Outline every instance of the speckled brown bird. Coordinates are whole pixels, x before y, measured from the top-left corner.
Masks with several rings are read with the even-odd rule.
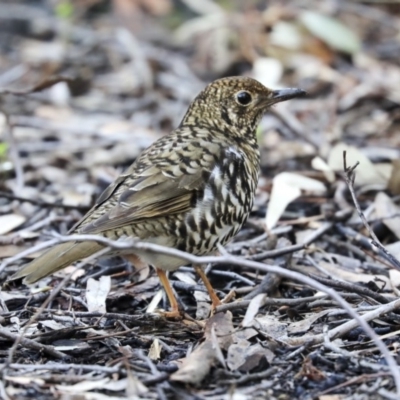
[[[258,180],[260,158],[256,135],[256,130],[262,116],[272,104],[303,95],[305,91],[297,89],[270,90],[257,81],[247,77],[229,77],[212,82],[193,101],[177,129],[158,140],[140,154],[134,163],[103,192],[93,207],[70,232],[76,234],[99,234],[114,240],[125,237],[132,237],[185,251],[197,255],[207,255],[215,252],[219,244],[224,245],[237,234],[251,211]],[[69,242],[57,245],[18,271],[11,279],[25,277],[24,283],[32,283],[100,250],[103,246],[94,242]],[[154,266],[167,293],[172,311],[166,314],[171,317],[179,315],[178,305],[165,272],[174,270],[187,263],[182,259],[153,253],[135,251],[136,255],[124,254],[126,258],[139,257],[142,261]],[[200,265],[195,267],[209,292],[214,308],[220,302]]]

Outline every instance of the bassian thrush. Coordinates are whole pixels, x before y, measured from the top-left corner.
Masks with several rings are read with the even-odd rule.
[[[70,234],[99,234],[113,240],[130,237],[178,249],[196,255],[208,255],[214,253],[219,245],[224,245],[235,236],[246,220],[252,208],[259,175],[260,159],[256,130],[262,116],[273,104],[303,95],[303,90],[294,88],[277,90],[270,90],[257,81],[247,77],[230,77],[217,80],[208,85],[193,101],[178,128],[155,142],[140,155],[133,164],[104,191],[90,211],[71,229]],[[30,284],[102,249],[102,245],[95,242],[66,242],[55,246],[14,274],[11,279],[24,278],[24,283]],[[135,254],[118,253],[131,260],[139,257],[141,261],[154,266],[170,301],[171,311],[165,314],[169,317],[180,316],[178,305],[165,271],[172,271],[187,263],[180,258],[135,250]],[[195,269],[205,284],[215,308],[220,302],[201,266],[196,264]]]

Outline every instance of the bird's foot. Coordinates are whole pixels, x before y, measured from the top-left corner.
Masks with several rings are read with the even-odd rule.
[[[178,308],[174,308],[169,311],[159,311],[159,314],[165,318],[168,319],[176,320],[180,320],[184,319],[184,312]]]

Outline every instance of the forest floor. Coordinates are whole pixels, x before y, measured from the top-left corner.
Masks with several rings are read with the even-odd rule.
[[[41,1],[0,2],[0,283],[0,399],[234,399],[400,399],[400,84],[400,6],[393,3],[333,1],[271,1],[233,2],[150,0],[96,0],[51,2]],[[185,316],[181,321],[169,321],[157,312],[169,306],[154,270],[150,266],[137,270],[122,258],[93,258],[67,268],[27,288],[20,282],[7,282],[7,278],[67,232],[91,206],[99,194],[153,141],[177,127],[192,98],[211,80],[230,75],[251,75],[269,87],[301,87],[308,96],[275,106],[263,120],[258,132],[262,172],[251,217],[232,243],[206,268],[209,277],[223,303],[211,317],[209,297],[190,264],[169,275]],[[344,170],[344,151],[348,169]]]

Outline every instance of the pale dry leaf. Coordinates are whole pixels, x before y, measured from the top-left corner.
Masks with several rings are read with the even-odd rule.
[[[135,399],[144,398],[141,396],[143,396],[148,392],[148,388],[133,374],[131,370],[127,370],[127,377],[126,394],[129,400],[130,399]]]
[[[323,261],[319,261],[319,265],[323,268],[324,272],[326,273],[334,279],[350,282],[357,283],[367,283],[375,279],[379,279],[382,285],[385,284],[385,289],[391,290],[391,284],[389,278],[383,275],[376,275],[366,274],[359,271],[355,271],[353,272],[343,268],[340,259],[340,255],[335,255],[338,261],[336,264]]]
[[[315,36],[320,39],[333,48],[346,53],[353,54],[359,51],[361,47],[360,39],[357,36],[353,31],[338,20],[326,15],[324,15],[314,11],[304,11],[300,16],[300,20],[307,29]]]
[[[375,170],[376,170],[379,175],[383,177],[383,178],[387,183],[387,185],[389,185],[389,181],[392,175],[393,167],[394,166],[390,163],[374,163]]]
[[[326,315],[333,310],[331,309],[327,309],[329,310],[324,310],[318,313],[314,313],[302,320],[293,322],[288,325],[287,329],[288,333],[293,334],[301,333],[306,332],[310,329],[311,325],[319,319]]]
[[[62,62],[65,58],[65,53],[67,50],[67,46],[63,41],[59,41],[45,42],[38,40],[29,39],[24,41],[20,49],[20,54],[22,59],[26,64],[31,65],[35,65],[39,67],[49,62],[58,64]]]
[[[253,321],[262,305],[266,295],[263,293],[256,295],[253,299],[252,298],[249,305],[247,308],[246,313],[243,319],[242,324],[243,327],[248,327],[252,325]]]
[[[251,372],[254,368],[259,367],[263,359],[268,361],[270,363],[275,357],[274,353],[270,349],[263,347],[260,343],[256,343],[246,349],[245,354],[245,361],[238,369],[239,371],[244,372]]]
[[[258,317],[255,320],[259,325],[262,332],[268,336],[276,340],[280,340],[287,336],[287,323],[280,322],[276,316],[272,315]]]
[[[215,327],[215,322],[211,328],[211,339],[215,352],[215,356],[216,358],[225,369],[226,369],[226,365],[224,357],[219,344],[219,341],[216,334]]]
[[[261,360],[264,358],[269,362],[271,362],[275,356],[272,351],[262,346],[258,343],[254,345],[250,345],[250,343],[246,340],[239,340],[238,342],[231,345],[228,350],[227,361],[229,367],[231,371],[239,370],[243,372],[249,372],[260,364]]]
[[[185,5],[190,8],[190,9],[196,13],[201,14],[215,14],[224,13],[224,9],[218,4],[215,2],[211,0],[204,0],[200,3],[199,1],[195,0],[184,0]]]
[[[400,296],[400,271],[394,269],[390,269],[389,272],[389,277],[391,282],[392,288],[396,296]]]
[[[162,299],[163,297],[163,290],[159,290],[154,296],[149,304],[146,309],[146,313],[154,313],[158,305]]]
[[[378,192],[375,198],[374,204],[377,218],[383,218],[382,222],[399,240],[400,238],[400,208],[392,201],[390,197],[383,192]]]
[[[179,369],[169,377],[171,381],[175,381],[193,384],[199,384],[208,374],[215,360],[215,351],[212,342],[207,340],[198,347],[187,357],[183,360]]]
[[[152,343],[149,350],[148,357],[152,360],[156,361],[160,359],[162,347],[158,339],[156,337]]]
[[[2,235],[6,234],[10,232],[21,225],[27,220],[24,216],[16,214],[6,214],[8,215],[4,215],[0,216],[0,235]]]
[[[164,16],[171,12],[172,8],[172,1],[170,0],[142,0],[141,2],[152,15],[157,16]]]
[[[335,180],[335,173],[329,166],[321,157],[317,156],[312,159],[311,164],[311,165],[315,170],[322,171],[325,177],[329,183],[333,183]]]
[[[127,378],[122,378],[124,379],[115,380],[111,380],[107,383],[104,384],[102,388],[103,390],[118,391],[126,390],[127,386]]]
[[[352,166],[359,162],[359,164],[355,170],[356,174],[355,183],[356,186],[373,185],[380,184],[384,188],[387,186],[388,180],[377,170],[372,162],[360,151],[356,147],[348,145],[344,143],[339,143],[332,148],[328,158],[328,166],[334,171],[343,172],[343,152],[346,151],[346,158],[348,167]]]
[[[6,292],[3,290],[0,291],[0,296],[1,300],[5,302],[13,300],[22,299],[28,299],[28,297],[20,292],[21,291],[16,292],[12,291],[8,292]]]
[[[209,298],[208,294],[204,291],[194,291],[194,296],[196,300],[196,320],[205,320],[210,314],[211,309],[211,305],[209,302]],[[191,285],[196,285],[197,283],[190,273],[177,271],[173,275],[181,281]]]
[[[345,400],[347,396],[348,395],[322,395],[318,397],[318,400]]]
[[[282,77],[283,71],[283,66],[281,62],[277,59],[269,57],[260,57],[255,60],[253,64],[253,69],[252,74],[253,78],[257,80],[267,87],[277,87]]]
[[[87,342],[78,340],[68,339],[62,339],[64,340],[60,340],[53,342],[54,349],[65,352],[75,350],[87,351],[90,349],[90,345]]]
[[[44,321],[40,321],[40,324],[45,327],[53,330],[57,330],[64,329],[65,327],[64,325],[60,323],[53,320],[42,320]]]
[[[84,381],[71,385],[55,385],[56,388],[61,392],[65,392],[73,394],[79,394],[93,390],[101,390],[104,386],[110,382],[110,378],[102,378],[104,379],[100,379],[91,381],[88,380]]]
[[[80,393],[76,395],[71,395],[71,394],[67,392],[68,393],[60,393],[61,396],[58,398],[61,400],[78,400],[76,399],[83,400],[121,400],[121,396],[112,396],[109,394],[104,394],[96,392],[90,392]],[[135,400],[137,399],[133,399],[131,400]]]
[[[106,300],[109,292],[111,288],[111,280],[110,276],[102,276],[98,281],[90,277],[87,282],[86,293],[85,292],[89,312],[97,312],[106,313]]]
[[[149,264],[144,263],[136,268],[135,269],[135,282],[138,283],[145,281],[149,276],[151,271]]]
[[[400,241],[399,241],[392,243],[385,246],[388,251],[395,257],[398,259],[400,259]]]
[[[303,45],[303,36],[298,26],[293,23],[287,22],[281,20],[274,24],[274,28],[270,34],[269,38],[271,45],[280,47],[291,50],[299,50]]]
[[[267,229],[272,229],[276,225],[287,206],[290,203],[301,195],[303,190],[304,192],[316,194],[321,194],[326,192],[326,188],[324,184],[319,181],[294,173],[284,172],[277,175],[273,180],[273,185],[267,211],[266,220],[266,225]]]
[[[79,278],[85,275],[85,271],[83,268],[77,269],[76,270],[76,266],[72,265],[71,265],[56,273],[55,276],[59,276],[59,277],[63,278],[71,273],[72,273],[71,277],[70,278],[71,281],[75,281]]]
[[[11,245],[2,245],[1,248],[1,257],[4,258],[11,257],[30,248],[32,246],[25,246],[15,245],[9,244]],[[21,231],[21,235],[18,231],[18,236],[20,236],[25,239],[24,231]],[[31,255],[26,258],[36,258]],[[34,237],[38,236],[36,235],[36,233]]]
[[[45,380],[43,379],[31,376],[5,376],[5,380],[16,383],[22,385],[35,385],[42,386],[45,384]]]
[[[62,197],[64,206],[65,205],[72,206],[88,206],[91,204],[92,198],[91,194],[87,193],[78,193],[77,191],[73,190],[62,190],[60,193],[60,197]]]
[[[225,350],[231,345],[232,341],[232,335],[235,331],[232,320],[232,313],[228,311],[224,313],[218,313],[209,318],[206,324],[205,331],[205,338],[210,341],[212,337],[211,333],[211,329],[214,325],[215,329],[215,333],[217,336],[220,347]]]
[[[231,345],[228,350],[227,357],[227,364],[230,370],[234,371],[238,369],[240,366],[244,364],[245,360],[245,355],[246,351],[250,346],[250,342],[246,340],[239,340],[238,342]]]
[[[192,43],[193,39],[198,35],[208,31],[214,30],[216,26],[221,27],[225,27],[227,23],[227,19],[225,13],[216,13],[212,14],[203,15],[199,17],[191,19],[180,25],[180,27],[176,30],[174,34],[175,40],[177,45],[186,46]]]
[[[246,340],[258,335],[258,331],[256,329],[250,328],[246,328],[244,329],[240,329],[234,332],[232,336],[232,341],[235,343],[239,341],[239,340],[246,339]]]
[[[118,350],[124,357],[128,358],[133,357],[135,354],[131,346],[127,345],[125,346],[120,346],[119,345]],[[95,336],[97,336],[96,334]]]

